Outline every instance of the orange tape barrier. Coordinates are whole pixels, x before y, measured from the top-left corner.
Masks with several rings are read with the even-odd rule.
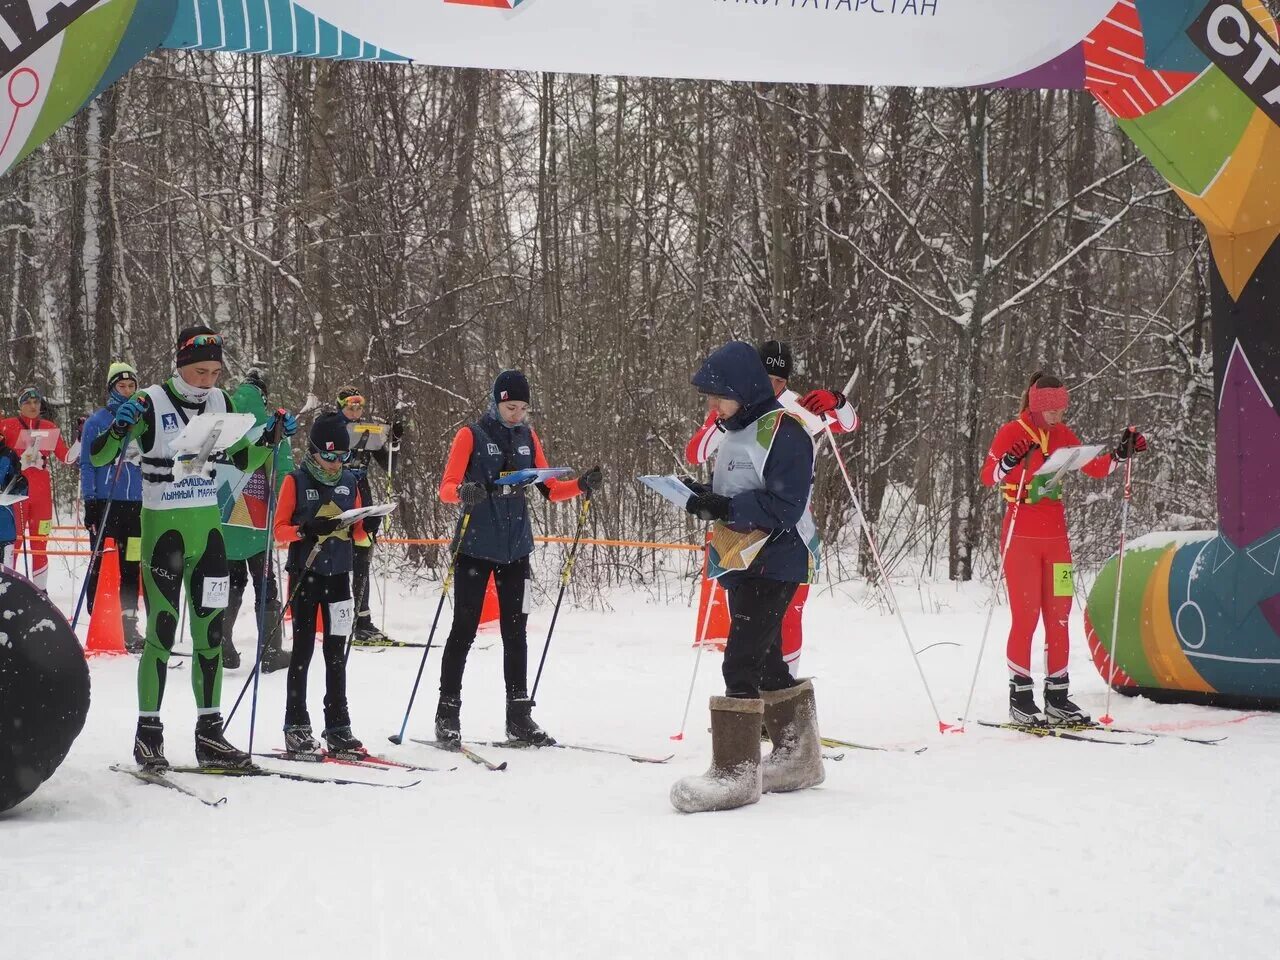
[[[585,546],[592,546],[693,551],[702,551],[704,546],[693,544],[600,539],[582,539],[581,544]],[[383,538],[377,542],[394,545],[423,546],[444,546],[452,542],[448,539],[438,538]],[[533,538],[540,543],[571,544],[574,538],[565,536],[541,536]],[[43,553],[50,556],[90,556],[90,551],[33,551],[31,553]],[[86,537],[51,537],[43,538],[50,542],[65,542],[91,544]],[[277,549],[283,550],[287,549],[287,545],[277,545]],[[52,529],[76,529],[78,528],[55,527]]]

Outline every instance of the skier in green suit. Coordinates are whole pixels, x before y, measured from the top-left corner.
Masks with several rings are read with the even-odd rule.
[[[142,448],[143,505],[141,522],[144,590],[148,615],[145,645],[138,672],[139,716],[134,745],[134,758],[142,767],[166,768],[160,713],[168,662],[176,637],[179,604],[185,587],[193,644],[192,680],[198,715],[195,733],[196,760],[204,767],[248,767],[251,757],[224,739],[220,710],[222,621],[229,593],[229,574],[215,480],[199,470],[182,476],[176,469],[173,442],[188,421],[199,414],[236,412],[231,398],[215,385],[222,373],[223,338],[206,326],[184,328],[177,338],[175,376],[141,391],[117,409],[111,427],[103,432],[90,453],[95,466],[110,464],[130,438]],[[280,434],[289,438],[298,426],[292,414],[282,411],[267,418],[260,435],[255,430],[212,459],[230,459],[240,470],[254,471],[270,457],[269,443],[279,420]]]

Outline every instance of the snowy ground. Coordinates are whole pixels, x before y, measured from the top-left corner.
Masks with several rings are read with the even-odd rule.
[[[676,756],[663,767],[572,751],[488,751],[510,762],[503,774],[466,764],[405,791],[188,777],[196,788],[230,798],[218,810],[106,769],[128,759],[134,720],[135,662],[125,657],[92,663],[93,703],[86,728],[57,774],[31,799],[0,818],[0,901],[6,918],[2,956],[18,958],[381,958],[754,957],[1143,958],[1262,957],[1274,949],[1280,845],[1263,830],[1280,782],[1280,718],[1120,700],[1113,711],[1125,725],[1230,734],[1218,747],[1163,740],[1137,748],[1045,741],[987,728],[941,738],[895,621],[844,593],[818,590],[809,602],[804,672],[815,676],[822,727],[828,735],[883,744],[929,746],[926,754],[853,752],[828,765],[825,786],[730,813],[679,816],[666,800],[673,779],[704,769],[708,756],[706,697],[719,691],[719,657],[704,656],[688,738],[673,744],[692,664],[693,611],[615,593],[612,613],[563,611],[535,716],[560,739]],[[952,640],[921,655],[944,717],[961,712],[982,625],[984,589],[901,590],[917,646]],[[356,734],[391,755],[446,767],[451,758],[424,746],[393,747],[420,651],[353,652],[350,687]],[[489,739],[502,735],[501,648],[483,636],[471,660],[464,696],[464,736]],[[191,763],[193,711],[186,665],[170,675],[165,715],[171,760]],[[1002,608],[984,662],[975,716],[1000,717],[1005,699]],[[423,584],[414,596],[397,589],[386,629],[403,638],[423,639],[435,602]],[[258,745],[279,746],[285,674],[264,677]],[[1081,705],[1100,714],[1105,689],[1087,660],[1077,613],[1072,663]],[[433,651],[409,735],[430,736],[439,658]],[[534,665],[550,611],[542,608],[530,623]],[[69,610],[73,582],[59,566],[53,593]],[[319,720],[323,678],[318,657],[312,672],[312,714]],[[223,701],[229,704],[247,673],[228,674]],[[230,738],[244,746],[248,719],[237,718]]]

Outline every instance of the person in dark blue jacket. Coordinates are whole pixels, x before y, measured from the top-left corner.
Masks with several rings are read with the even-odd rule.
[[[119,552],[121,580],[121,601],[126,649],[139,654],[143,648],[145,636],[138,626],[138,608],[140,585],[142,483],[140,469],[141,451],[134,443],[123,454],[124,460],[114,484],[115,465],[94,467],[91,461],[91,450],[99,435],[110,428],[117,409],[138,391],[138,376],[134,366],[120,360],[110,366],[107,379],[107,401],[105,407],[95,410],[84,423],[81,437],[80,478],[81,497],[84,503],[84,523],[94,544],[102,532],[114,541]],[[94,562],[88,572],[87,605],[92,613],[96,593],[100,562]],[[101,529],[104,515],[106,519],[106,530]]]
[[[527,422],[531,389],[523,372],[506,369],[495,380],[488,412],[473,424],[461,428],[454,437],[438,494],[444,503],[461,503],[469,518],[455,561],[455,601],[452,627],[442,655],[440,694],[436,716],[436,740],[451,746],[460,743],[461,688],[467,655],[476,635],[489,579],[494,578],[499,604],[507,700],[506,727],[510,739],[543,747],[556,743],[530,716],[534,704],[527,693],[527,610],[525,594],[534,542],[527,500],[528,486],[502,483],[504,474],[549,466],[537,434]],[[600,485],[603,473],[597,465],[575,480],[550,479],[536,487],[550,501],[562,501],[581,495],[590,496]]]
[[[710,355],[690,381],[707,400],[724,431],[710,488],[698,484],[685,505],[688,513],[715,524],[707,556],[709,576],[719,579],[728,594],[731,622],[723,666],[726,695],[711,698],[713,765],[704,776],[683,778],[672,787],[672,804],[683,813],[727,809],[758,801],[761,792],[790,791],[816,785],[824,780],[811,681],[793,680],[781,653],[781,624],[798,584],[809,583],[818,565],[819,543],[809,506],[813,483],[814,444],[804,425],[780,406],[756,348],[744,342],[731,342]],[[762,764],[760,757],[760,730],[762,718],[775,749]]]

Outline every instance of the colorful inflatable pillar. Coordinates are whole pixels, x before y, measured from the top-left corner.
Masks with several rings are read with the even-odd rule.
[[[1117,577],[1116,557],[1107,563],[1088,599],[1085,629],[1096,666],[1117,690],[1169,700],[1280,707],[1280,411],[1280,243],[1280,127],[1188,36],[1206,9],[1204,0],[1142,0],[1120,4],[1086,43],[1087,86],[1154,163],[1204,225],[1213,252],[1212,307],[1217,429],[1218,529],[1216,533],[1147,536],[1127,547],[1115,640],[1115,664],[1109,662]],[[1247,13],[1276,42],[1277,25],[1259,1],[1230,4]]]

